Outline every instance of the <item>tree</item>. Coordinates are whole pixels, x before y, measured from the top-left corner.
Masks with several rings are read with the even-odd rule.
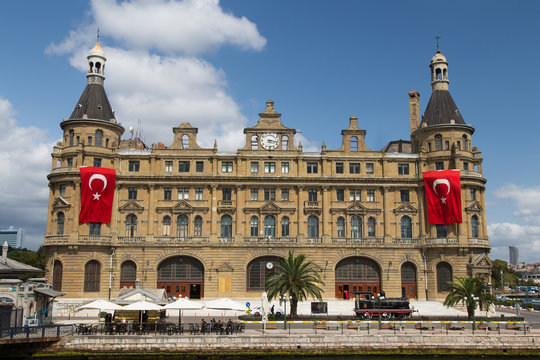
[[[522,277],[522,273],[509,268],[507,262],[499,259],[495,259],[492,263],[491,276],[493,283],[494,287],[501,287],[501,272],[502,270],[504,285],[509,286],[511,287],[517,285]]]
[[[297,307],[298,301],[306,300],[308,295],[322,301],[322,295],[323,291],[318,285],[325,285],[320,276],[320,271],[312,261],[308,261],[306,255],[302,254],[295,257],[292,251],[290,251],[287,259],[280,264],[278,272],[267,279],[266,286],[269,300],[281,296],[290,296],[290,305],[291,317],[297,317]]]
[[[7,257],[20,262],[40,269],[44,269],[46,261],[46,255],[44,249],[41,247],[36,251],[29,250],[25,248],[19,249],[9,247]],[[33,277],[43,277],[44,274],[27,273],[19,274],[19,279],[24,280]]]
[[[451,307],[460,302],[466,306],[469,320],[473,320],[475,308],[477,304],[482,308],[486,308],[495,301],[495,297],[489,293],[489,288],[484,280],[480,278],[472,278],[456,277],[457,281],[450,283],[452,289],[445,299],[443,304],[448,307]]]

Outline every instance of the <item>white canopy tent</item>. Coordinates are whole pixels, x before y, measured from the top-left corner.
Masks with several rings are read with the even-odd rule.
[[[175,309],[179,310],[179,326],[181,326],[181,319],[183,315],[183,310],[198,310],[203,308],[203,305],[201,303],[189,300],[185,298],[181,298],[179,299],[162,307],[165,309]]]
[[[122,310],[127,310],[140,311],[140,320],[142,323],[142,313],[143,311],[154,310],[156,311],[163,310],[163,307],[153,303],[142,300],[143,301],[138,301],[134,303],[127,305],[122,308]]]
[[[101,311],[104,310],[121,310],[125,309],[125,308],[115,303],[103,299],[99,299],[80,306],[75,309],[76,311],[88,309],[97,309]]]
[[[243,304],[232,300],[227,298],[217,298],[219,299],[212,300],[207,302],[205,306],[205,307],[209,309],[222,310],[230,310],[245,311],[247,307]]]

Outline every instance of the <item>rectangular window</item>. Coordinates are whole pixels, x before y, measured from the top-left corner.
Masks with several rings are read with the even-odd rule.
[[[189,172],[190,168],[190,162],[188,161],[179,161],[178,164],[179,172],[182,173]]]
[[[469,169],[469,163],[467,162],[463,162],[463,167],[465,171],[468,171]]]
[[[101,167],[102,159],[100,158],[94,158],[93,165],[95,167]]]
[[[476,199],[476,192],[474,188],[471,188],[470,191],[470,197],[471,201],[475,201]]]
[[[318,163],[317,163],[309,162],[311,163],[307,163],[307,173],[310,174],[314,174],[318,173]]]
[[[59,193],[60,191],[60,196],[63,197],[65,197],[66,190],[66,186],[65,184],[61,184],[60,186]]]
[[[68,158],[67,161],[67,165],[68,167],[72,167],[73,165],[73,158]]]
[[[282,189],[281,192],[281,200],[284,201],[289,201],[289,189]]]
[[[88,136],[88,146],[92,146],[92,136]]]
[[[251,198],[249,198],[253,201],[257,201],[258,199],[258,193],[259,193],[258,189],[251,189]]]
[[[344,164],[341,162],[337,162],[336,165],[336,174],[343,174],[344,172]]]
[[[187,188],[179,188],[178,190],[178,194],[177,199],[180,200],[189,200],[189,189]]]
[[[131,200],[136,200],[137,198],[137,188],[131,187],[129,188],[128,189],[128,199]]]
[[[344,189],[336,189],[336,200],[339,201],[344,201]]]
[[[195,200],[203,200],[203,189],[201,188],[196,188],[195,191]]]
[[[373,174],[374,172],[374,164],[372,163],[367,163],[365,164],[366,168],[366,174]]]
[[[128,166],[128,170],[131,172],[138,172],[140,168],[140,161],[136,160],[129,160]]]
[[[265,201],[275,201],[275,189],[264,188],[264,197]]]
[[[101,223],[89,223],[89,235],[100,235],[101,231],[100,233],[101,227]]]
[[[373,189],[368,189],[366,192],[366,201],[369,202],[374,202],[375,200],[375,190]]]
[[[284,173],[289,173],[289,162],[282,162],[281,165],[281,173],[286,174]]]
[[[442,162],[436,162],[436,170],[444,170],[444,163]]]
[[[171,200],[172,198],[172,189],[170,188],[164,188],[164,200]]]
[[[170,173],[173,171],[173,161],[165,161],[165,172]]]
[[[223,188],[222,191],[222,200],[232,200],[232,192],[231,188]]]
[[[222,161],[222,173],[232,173],[233,169],[233,163],[231,162],[226,161]]]
[[[352,174],[360,174],[360,163],[350,163],[349,166],[349,173]]]
[[[196,161],[196,172],[203,172],[204,170],[204,161]]]
[[[408,202],[410,201],[409,194],[409,190],[400,190],[400,198],[401,202]]]
[[[315,189],[308,189],[308,200],[311,201],[317,201],[317,190]]]
[[[259,167],[259,163],[257,162],[251,162],[251,173],[258,173]]]
[[[267,173],[275,173],[275,162],[265,162],[264,165],[264,172]]]
[[[361,201],[361,190],[359,189],[354,189],[350,190],[350,201]]]
[[[409,175],[409,164],[398,164],[398,174],[401,175]]]

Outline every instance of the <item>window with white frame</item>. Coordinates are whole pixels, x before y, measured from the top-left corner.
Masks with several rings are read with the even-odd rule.
[[[201,188],[196,188],[195,191],[195,200],[203,200],[203,189]]]
[[[289,189],[281,189],[281,201],[289,201]]]
[[[171,173],[173,170],[173,161],[165,161],[165,167],[164,165],[165,171],[166,172]]]
[[[350,201],[361,201],[361,190],[359,189],[351,189],[350,192]]]
[[[365,164],[366,170],[366,174],[373,174],[374,172],[374,164],[372,163],[367,163]]]
[[[275,162],[265,162],[264,165],[264,172],[267,173],[275,173]]]
[[[257,162],[251,162],[251,173],[258,173],[259,167],[259,163]]]
[[[222,161],[222,173],[232,173],[233,169],[233,162],[229,161]]]
[[[281,162],[281,173],[286,174],[284,173],[289,173],[289,162]]]
[[[258,189],[251,189],[251,195],[250,199],[253,201],[257,201],[258,199],[258,195],[259,193]]]
[[[374,202],[375,200],[375,190],[373,189],[368,189],[366,192],[366,201],[369,202]]]
[[[178,191],[178,195],[177,199],[180,200],[189,200],[189,189],[187,188],[179,188]]]

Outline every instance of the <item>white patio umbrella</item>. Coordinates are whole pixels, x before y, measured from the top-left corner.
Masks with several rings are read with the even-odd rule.
[[[223,310],[237,310],[242,311],[246,310],[246,306],[245,305],[227,298],[219,298],[214,300],[206,302],[206,308],[210,309]]]
[[[75,309],[77,311],[87,309],[97,309],[101,311],[102,310],[121,310],[125,308],[115,303],[103,299],[99,299],[80,306]]]
[[[163,307],[153,303],[142,300],[141,300],[123,307],[122,310],[127,310],[140,311],[140,320],[142,323],[142,311],[155,310],[159,311],[163,309]]]
[[[185,298],[181,298],[179,299],[162,307],[165,309],[175,309],[179,310],[179,326],[181,326],[181,319],[183,315],[183,310],[198,310],[203,308],[202,304]]]
[[[263,324],[269,323],[268,322],[268,309],[269,305],[268,301],[268,297],[266,292],[263,292],[262,295],[262,299],[261,310],[262,320]]]

